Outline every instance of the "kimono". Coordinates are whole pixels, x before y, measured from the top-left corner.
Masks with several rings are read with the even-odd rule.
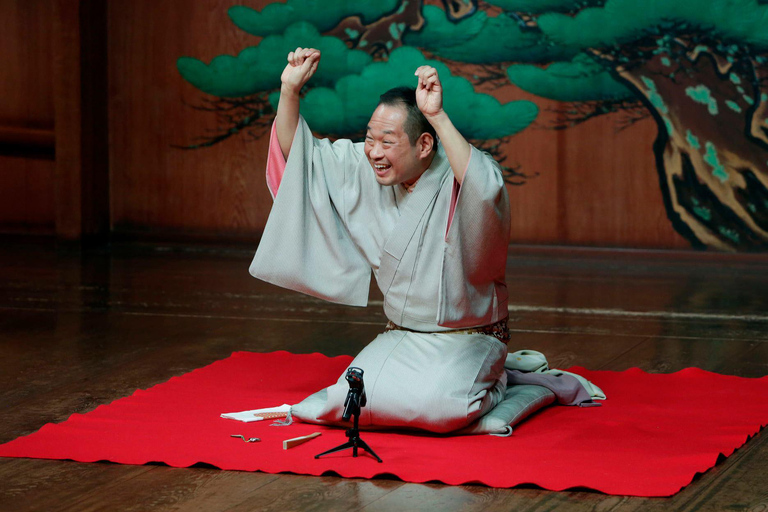
[[[505,273],[509,232],[509,201],[500,168],[490,156],[473,147],[461,186],[456,180],[442,146],[410,194],[402,185],[380,186],[364,153],[364,144],[343,140],[315,139],[305,121],[300,119],[287,162],[283,158],[273,129],[267,167],[267,182],[275,201],[250,270],[253,277],[336,303],[358,306],[367,305],[371,272],[384,297],[384,311],[389,320],[406,329],[386,331],[369,344],[350,365],[363,368],[368,405],[361,410],[360,427],[418,428],[435,432],[449,432],[468,427],[505,398],[507,345],[486,334],[456,334],[449,331],[488,325],[508,317]],[[291,409],[293,416],[304,421],[339,424],[348,387],[342,374],[337,383],[311,396]]]

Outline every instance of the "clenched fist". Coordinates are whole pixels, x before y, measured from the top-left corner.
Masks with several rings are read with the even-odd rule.
[[[319,50],[312,48],[299,48],[289,54],[287,58],[288,63],[282,73],[281,77],[282,87],[297,94],[306,83],[313,75],[317,69],[321,54]]]

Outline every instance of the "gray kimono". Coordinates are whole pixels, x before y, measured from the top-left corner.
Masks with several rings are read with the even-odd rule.
[[[268,282],[334,302],[365,307],[372,271],[384,297],[384,312],[391,321],[415,332],[400,330],[385,332],[368,345],[351,364],[364,369],[368,405],[362,411],[360,426],[407,427],[447,433],[465,427],[494,407],[504,396],[506,346],[489,335],[440,333],[446,331],[491,324],[507,316],[506,259],[509,236],[509,202],[499,166],[492,158],[473,147],[462,184],[459,188],[442,146],[410,194],[401,186],[379,186],[361,144],[342,139],[333,143],[315,138],[301,118],[264,233],[249,273]],[[293,415],[302,420],[323,423],[339,423],[348,387],[343,374],[337,383],[293,407]],[[271,159],[282,159],[273,134]]]

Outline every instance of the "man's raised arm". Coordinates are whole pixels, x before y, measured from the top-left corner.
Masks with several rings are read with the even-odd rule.
[[[416,93],[417,105],[427,119],[434,128],[446,152],[448,159],[457,181],[461,185],[471,154],[471,146],[456,128],[442,108],[442,87],[436,69],[430,66],[420,66],[415,73],[418,78],[418,84]]]
[[[297,48],[294,52],[290,52],[287,58],[288,62],[281,76],[281,91],[275,121],[277,138],[284,157],[288,158],[299,119],[299,95],[302,88],[315,72],[321,56],[320,51],[312,48]]]

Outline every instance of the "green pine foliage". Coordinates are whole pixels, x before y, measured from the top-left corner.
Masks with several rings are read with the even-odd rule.
[[[204,92],[219,97],[243,97],[280,87],[280,77],[289,52],[295,50],[297,46],[318,48],[322,54],[322,64],[311,80],[310,85],[321,86],[331,86],[343,76],[358,73],[373,60],[367,53],[359,50],[351,50],[338,38],[327,36],[321,36],[314,26],[306,22],[298,22],[288,27],[284,34],[265,37],[259,45],[246,48],[236,57],[225,55],[217,56],[208,65],[197,59],[190,57],[180,57],[177,62],[177,68],[185,80]]]
[[[301,112],[312,128],[321,133],[340,134],[359,133],[363,130],[382,93],[391,88],[399,86],[416,86],[414,72],[420,65],[432,65],[438,70],[444,90],[444,108],[458,129],[467,137],[473,139],[492,139],[504,137],[519,132],[531,124],[538,114],[538,107],[530,101],[513,101],[502,105],[492,96],[476,92],[468,80],[452,75],[449,68],[441,62],[428,60],[417,48],[403,47],[392,52],[388,61],[372,63],[364,68],[359,75],[349,75],[340,79],[333,88],[318,87],[309,91],[301,103]],[[276,92],[269,97],[275,107],[280,95]]]
[[[570,61],[552,63],[546,67],[542,67],[526,64],[513,65],[507,68],[507,74],[510,81],[522,89],[543,97],[564,102],[580,102],[600,100],[619,100],[632,98],[633,93],[623,85],[615,80],[607,69],[587,55],[580,54]]]
[[[425,25],[421,31],[407,33],[403,41],[408,45],[425,49],[441,57],[456,61],[480,64],[506,62],[545,62],[568,59],[574,56],[580,49],[573,49],[563,45],[556,46],[550,42],[538,31],[524,31],[513,17],[503,13],[495,17],[489,17],[483,10],[457,23],[448,20],[443,10],[435,6],[424,6]]]
[[[603,5],[606,0],[485,0],[490,4],[501,8],[507,12],[522,12],[532,14],[538,14],[552,12],[575,12],[587,7]]]
[[[333,28],[343,19],[350,16],[360,16],[365,24],[372,22],[397,8],[400,0],[378,0],[374,2],[363,2],[356,0],[289,0],[284,3],[270,3],[260,11],[244,6],[233,6],[227,12],[235,25],[250,34],[257,36],[264,36],[283,33],[288,26],[298,21],[305,21],[313,24],[321,33]]]
[[[538,19],[538,24],[545,36],[557,44],[583,48],[592,47],[607,47],[629,43],[649,35],[663,35],[670,32],[689,33],[699,33],[735,46],[748,45],[755,52],[768,50],[768,5],[761,5],[754,0],[608,0],[604,6],[584,9],[574,16],[557,13],[542,14]]]
[[[360,132],[375,105],[379,94],[393,85],[414,85],[413,70],[426,61],[419,48],[443,59],[492,67],[495,75],[508,78],[509,82],[538,96],[566,102],[614,102],[632,98],[632,93],[615,78],[610,59],[600,62],[594,58],[595,52],[614,57],[614,65],[632,65],[661,54],[661,62],[673,72],[678,55],[671,51],[675,38],[688,36],[692,42],[733,62],[746,56],[764,65],[768,48],[768,4],[752,0],[485,0],[503,11],[492,15],[480,10],[457,22],[449,20],[444,10],[431,4],[421,7],[426,24],[418,31],[398,30],[406,46],[389,54],[388,61],[374,62],[366,52],[349,49],[340,39],[321,35],[349,16],[358,16],[367,24],[403,9],[409,0],[383,0],[379,2],[360,2],[356,0],[291,0],[267,5],[260,11],[239,5],[228,10],[233,23],[250,34],[265,37],[258,46],[249,47],[236,56],[220,55],[207,64],[190,57],[181,57],[176,65],[184,78],[205,93],[224,98],[235,98],[268,92],[274,104],[286,55],[297,46],[318,48],[324,53],[321,65],[310,83],[302,108],[305,116],[318,131],[340,135]],[[469,81],[451,75],[448,67],[435,61],[446,86],[446,109],[469,138],[502,138],[527,127],[538,113],[532,102],[516,102],[500,105],[492,96],[476,93]],[[633,44],[644,49],[633,53]]]

